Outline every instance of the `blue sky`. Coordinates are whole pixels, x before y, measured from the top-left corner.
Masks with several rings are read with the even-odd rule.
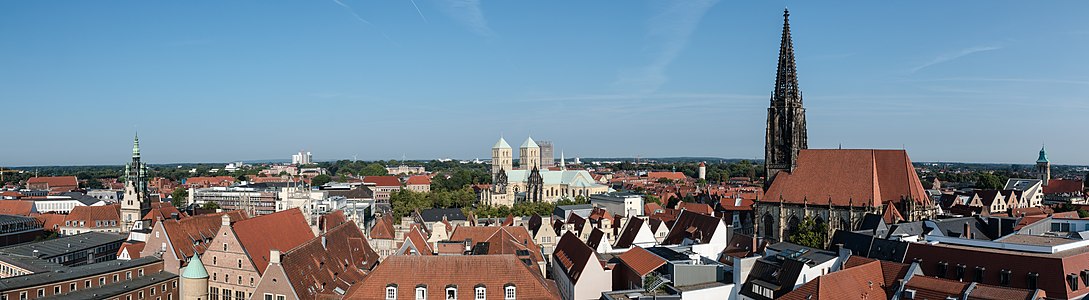
[[[0,97],[7,143],[0,145],[0,165],[119,164],[126,162],[133,131],[140,130],[145,159],[153,163],[285,158],[302,148],[313,152],[316,160],[369,159],[485,158],[500,134],[517,146],[528,134],[539,140],[551,140],[569,156],[708,156],[762,159],[766,110],[773,85],[783,6],[789,6],[800,80],[807,112],[811,148],[906,148],[914,161],[1033,162],[1041,143],[1046,143],[1054,164],[1087,164],[1084,115],[1089,111],[1089,31],[1088,1],[841,1],[816,4],[809,1],[643,1],[333,0],[325,1],[0,1]]]

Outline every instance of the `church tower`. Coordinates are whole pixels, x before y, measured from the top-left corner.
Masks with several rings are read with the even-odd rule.
[[[147,190],[146,169],[146,164],[141,162],[138,135],[134,137],[134,143],[132,153],[132,161],[126,165],[125,176],[125,192],[122,199],[120,211],[123,224],[122,231],[127,232],[131,230],[134,223],[139,221],[146,212],[150,210],[150,204]]]
[[[1042,147],[1039,153],[1038,161],[1037,159],[1036,164],[1036,170],[1037,176],[1042,182],[1042,186],[1047,186],[1051,178],[1050,163],[1047,157],[1044,147]]]
[[[807,138],[805,112],[802,101],[802,95],[799,89],[793,48],[789,25],[789,11],[784,10],[784,22],[774,90],[772,94],[768,114],[766,132],[765,157],[766,179],[765,186],[770,185],[776,174],[782,171],[792,171],[796,165],[799,150],[807,148]]]
[[[530,137],[520,146],[520,169],[525,170],[530,170],[541,167],[541,161],[540,148],[536,142]]]
[[[513,155],[511,146],[501,137],[499,141],[492,147],[492,175],[493,183],[497,181],[497,176],[501,173],[509,172],[512,168]]]

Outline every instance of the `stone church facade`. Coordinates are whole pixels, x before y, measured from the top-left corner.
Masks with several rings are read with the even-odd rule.
[[[799,88],[789,25],[789,12],[784,12],[784,24],[775,87],[768,112],[765,149],[766,187],[765,196],[755,204],[755,235],[776,241],[786,241],[807,217],[826,225],[828,238],[837,230],[856,230],[867,214],[881,215],[887,222],[914,221],[935,217],[936,209],[924,190],[905,150],[845,149],[807,149],[807,135],[802,95]]]

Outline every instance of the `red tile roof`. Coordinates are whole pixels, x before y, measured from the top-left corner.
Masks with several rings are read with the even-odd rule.
[[[431,183],[431,179],[429,176],[423,175],[413,175],[415,176],[410,176],[406,181],[406,185],[430,185]]]
[[[375,223],[372,227],[370,233],[370,238],[375,239],[395,239],[395,230],[393,226],[393,219],[391,215],[386,215],[382,217],[377,219]]]
[[[905,219],[903,217],[899,212],[895,205],[886,205],[885,211],[883,213],[882,218],[886,224],[895,224]]]
[[[666,178],[672,180],[684,180],[688,178],[681,172],[648,172],[647,178],[651,180],[656,180],[662,178]]]
[[[84,228],[115,227],[124,226],[120,219],[120,204],[115,205],[93,206],[75,206],[65,218],[65,223],[72,222],[84,222]],[[113,220],[113,223],[108,222]],[[76,227],[76,224],[71,225]]]
[[[518,250],[528,250],[530,254],[530,258],[536,263],[544,260],[541,252],[541,248],[534,242],[533,237],[529,232],[527,228],[522,226],[458,226],[453,231],[448,240],[453,241],[462,241],[469,240],[475,245],[485,241],[489,245],[487,254],[491,255],[504,254],[508,254],[512,255],[517,254]]]
[[[149,211],[142,219],[147,220],[151,220],[153,225],[160,219],[166,220],[167,219],[172,219],[175,214],[180,218],[184,218],[188,217],[185,213],[180,211],[170,203],[164,202],[156,202],[151,204],[151,208]]]
[[[362,281],[365,276],[364,272],[372,269],[377,265],[379,257],[366,240],[362,232],[354,222],[345,222],[330,229],[321,236],[312,239],[284,253],[281,258],[281,264],[296,295],[301,299],[315,299],[324,294],[334,294],[334,289],[347,290],[354,284]]]
[[[751,199],[744,199],[744,197],[739,201],[733,197],[725,197],[719,200],[719,207],[724,210],[729,211],[752,211],[755,201]]]
[[[677,204],[676,210],[682,210],[707,215],[713,215],[713,208],[707,204],[697,203],[681,202]]]
[[[777,175],[761,201],[768,202],[804,203],[827,204],[831,199],[832,205],[843,206],[852,205],[856,207],[870,206],[877,207],[887,202],[899,203],[901,198],[910,198],[923,204],[929,205],[929,199],[905,150],[883,150],[809,149],[799,151],[797,166],[793,172],[784,172]]]
[[[50,231],[54,232],[58,231],[60,226],[64,225],[64,221],[67,216],[66,215],[51,213],[42,214],[35,216],[43,225],[43,229],[46,231]]]
[[[405,235],[404,243],[410,243],[414,246],[416,251],[418,255],[434,255],[434,252],[423,233],[423,231],[417,224],[413,224]]]
[[[645,276],[651,272],[666,264],[666,260],[640,247],[636,246],[618,256],[618,259],[625,265],[632,269],[637,274],[640,276]]]
[[[1082,193],[1084,190],[1084,185],[1082,180],[1076,179],[1051,179],[1043,188],[1044,194],[1071,194]]]
[[[569,231],[562,236],[557,244],[553,254],[553,263],[559,263],[561,268],[570,279],[573,284],[577,283],[583,271],[588,263],[599,263],[595,251],[571,232]]]
[[[0,200],[0,214],[16,215],[25,216],[29,216],[34,209],[34,202],[25,200]]]
[[[967,300],[1010,300],[1012,299],[1023,300],[1043,299],[1047,296],[1045,292],[1037,290],[1039,293],[1035,291],[981,284],[977,284],[970,292]]]
[[[76,176],[55,176],[51,177],[33,177],[28,179],[27,182],[28,187],[35,185],[43,185],[53,191],[69,191],[78,189],[78,180]]]
[[[853,299],[889,299],[886,290],[887,284],[881,281],[882,275],[881,264],[875,260],[864,264],[817,277],[777,299],[788,300]],[[944,298],[934,298],[916,297],[916,299],[946,299]]]
[[[122,252],[127,252],[129,256],[129,259],[136,259],[141,257],[141,251],[145,248],[146,244],[145,242],[140,242],[128,241],[123,243],[117,252],[117,256],[120,257]]]
[[[313,238],[313,232],[299,209],[295,208],[236,222],[232,225],[232,229],[259,273],[263,274],[269,262],[269,254],[271,249],[291,249]]]
[[[662,242],[663,245],[680,245],[686,238],[694,241],[698,244],[709,242],[722,220],[716,217],[688,211],[683,211],[675,222]]]
[[[428,298],[442,299],[447,287],[456,287],[459,298],[472,299],[475,287],[484,286],[487,290],[487,299],[504,299],[504,287],[510,285],[515,286],[517,299],[550,300],[560,300],[559,292],[554,282],[545,278],[515,257],[510,255],[465,256],[456,255],[452,256],[389,256],[364,279],[349,290],[344,299],[385,299],[385,291],[388,286],[396,286],[398,298],[412,299],[416,287],[426,287]],[[408,270],[428,270],[425,272],[417,272]]]
[[[925,276],[914,276],[906,283],[906,289],[912,289],[916,291],[916,299],[946,299],[949,297],[960,299],[969,285],[969,283]]]
[[[245,213],[240,210],[236,211],[199,215],[178,220],[166,219],[161,223],[164,233],[169,240],[176,257],[182,260],[183,264],[188,262],[187,258],[191,257],[196,253],[203,254],[207,247],[207,245],[216,235],[221,227],[222,221],[221,215],[228,215],[233,223],[246,219]]]
[[[227,176],[213,176],[211,177],[191,177],[186,179],[184,184],[187,186],[202,186],[206,187],[213,186],[227,186],[233,183],[237,180],[235,177]]]
[[[366,176],[363,180],[364,183],[372,183],[378,186],[400,186],[401,184],[400,180],[395,176]]]

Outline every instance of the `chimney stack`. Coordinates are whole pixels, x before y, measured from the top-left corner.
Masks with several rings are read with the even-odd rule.
[[[275,249],[271,249],[270,252],[269,264],[280,264],[281,262],[281,255],[279,250]]]
[[[963,226],[963,232],[962,236],[966,239],[972,239],[972,235],[970,223],[969,222],[965,222]]]

